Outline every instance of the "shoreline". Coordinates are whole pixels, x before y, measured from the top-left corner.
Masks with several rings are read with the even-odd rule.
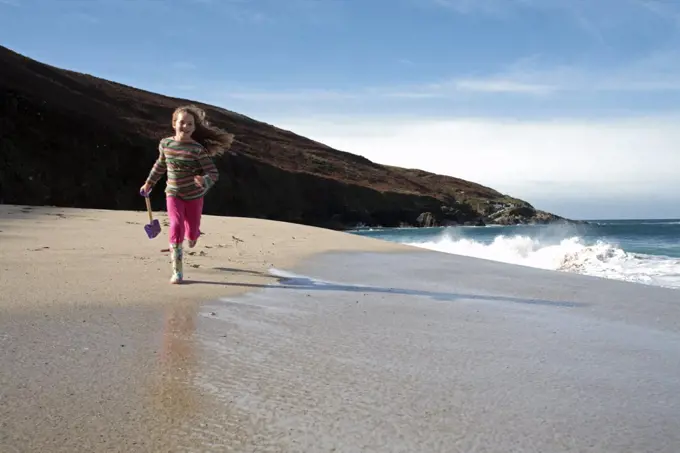
[[[414,229],[374,229],[354,230],[354,234],[412,246],[422,249],[489,260],[532,268],[545,269],[556,272],[595,276],[611,280],[623,281],[650,286],[669,288],[680,290],[680,281],[678,271],[680,264],[680,250],[673,239],[673,233],[679,229],[675,219],[661,219],[654,221],[645,221],[629,225],[615,221],[590,228],[555,228],[548,226],[516,226],[496,227],[486,231],[474,227],[432,228],[425,231]]]

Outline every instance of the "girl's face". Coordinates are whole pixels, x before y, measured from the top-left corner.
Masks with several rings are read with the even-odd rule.
[[[176,133],[176,137],[180,140],[184,140],[190,138],[195,129],[195,124],[193,115],[187,112],[180,112],[177,116],[174,127]]]

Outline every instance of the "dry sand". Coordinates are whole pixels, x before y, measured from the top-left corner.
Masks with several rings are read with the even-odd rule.
[[[168,284],[171,273],[169,253],[160,251],[168,248],[168,222],[164,212],[155,214],[161,220],[162,234],[149,240],[142,227],[149,221],[146,211],[136,212],[0,205],[0,284],[3,290],[0,296],[0,307],[19,311],[42,310],[47,306],[82,305],[153,305],[175,301],[202,301],[248,290],[247,286],[223,285],[234,281],[246,283],[272,282],[272,278],[261,273],[272,266],[285,268],[312,254],[332,250],[362,250],[385,251],[410,250],[407,247],[329,230],[286,223],[256,219],[203,216],[201,228],[203,234],[194,250],[185,246],[184,274],[188,284],[179,287]]]
[[[164,236],[151,241],[144,235],[145,212],[132,213],[0,206],[0,452],[575,452],[679,452],[680,446],[680,291],[529,268],[426,251],[337,232],[251,219],[206,218],[203,238],[185,268],[188,279],[202,282],[173,287],[168,281],[170,270]],[[273,268],[298,274],[278,280],[269,275]]]

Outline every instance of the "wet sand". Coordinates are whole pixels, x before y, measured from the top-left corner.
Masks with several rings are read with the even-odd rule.
[[[185,285],[169,285],[171,267],[167,247],[167,216],[159,212],[163,233],[150,241],[142,228],[148,222],[147,211],[125,212],[0,205],[0,389],[0,452],[108,452],[187,451],[172,434],[207,411],[227,411],[225,407],[212,408],[211,400],[186,390],[191,367],[204,364],[191,342],[196,327],[196,310],[207,301],[252,290],[253,286],[277,282],[267,271],[272,265],[285,268],[314,253],[330,250],[372,250],[389,252],[410,249],[347,234],[273,221],[205,216],[201,227],[203,233],[195,250],[185,249]],[[203,429],[223,431],[241,427],[210,426]],[[199,449],[195,451],[225,451],[218,449]],[[190,429],[202,429],[200,421]]]
[[[192,451],[209,452],[570,452],[680,452],[680,291],[527,268],[397,246],[366,238],[291,225],[244,219],[209,219],[199,268],[192,277],[208,283],[171,287],[167,282],[169,263],[126,219],[144,222],[144,214],[61,210],[68,217],[54,219],[38,214],[12,221],[6,207],[0,207],[0,252],[3,256],[0,303],[0,452],[110,452]],[[55,236],[48,234],[59,220],[71,225]],[[115,239],[101,239],[102,230],[115,234]],[[57,281],[74,277],[78,286]],[[97,281],[82,282],[82,271]],[[113,275],[105,273],[116,263],[120,266]],[[228,243],[232,234],[245,242]]]

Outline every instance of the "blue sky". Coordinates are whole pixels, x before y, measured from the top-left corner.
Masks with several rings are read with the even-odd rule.
[[[382,163],[415,167],[470,179],[532,202],[535,206],[571,217],[680,217],[680,163],[678,123],[680,116],[680,2],[671,0],[91,0],[0,0],[0,44],[41,61],[163,93],[220,105]]]

